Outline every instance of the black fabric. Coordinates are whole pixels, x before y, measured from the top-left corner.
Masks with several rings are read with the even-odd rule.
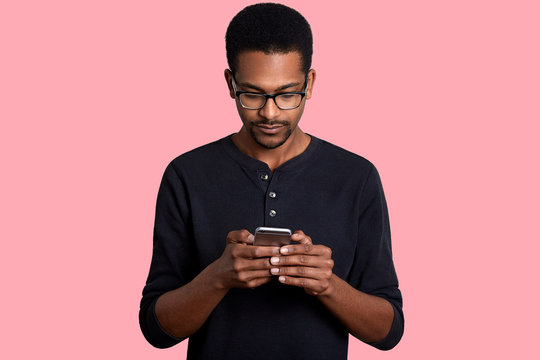
[[[169,347],[182,340],[170,336],[161,328],[154,313],[155,300],[162,294],[187,283],[223,253],[227,232],[246,228],[252,232],[259,226],[283,227],[303,231],[310,236],[315,244],[323,244],[333,249],[334,273],[361,291],[387,299],[394,306],[394,321],[389,335],[381,342],[369,344],[380,349],[390,349],[398,343],[403,332],[402,300],[392,259],[388,214],[382,186],[376,169],[369,161],[313,136],[309,146],[303,153],[282,165],[272,173],[266,164],[241,153],[229,136],[176,157],[166,168],[157,198],[152,264],[143,294],[139,318],[142,331],[149,342],[156,347]],[[286,353],[288,358],[313,359],[347,359],[348,332],[315,297],[306,294],[303,289],[281,284],[277,280],[254,289],[231,289],[199,330],[189,338],[188,359],[275,359]],[[270,210],[276,210],[276,216],[270,216]],[[273,198],[268,195],[270,191],[278,195]]]

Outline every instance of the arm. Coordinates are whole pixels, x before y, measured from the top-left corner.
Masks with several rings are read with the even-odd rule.
[[[382,298],[364,293],[354,288],[334,274],[330,279],[329,286],[326,291],[318,295],[319,300],[334,314],[353,336],[365,342],[372,343],[378,342],[384,339],[389,333],[393,322],[394,312],[392,305],[386,300]]]
[[[189,283],[174,290],[169,291],[160,296],[155,303],[155,314],[160,325],[168,334],[179,339],[186,338],[198,330],[229,290],[219,286],[216,280],[219,266],[217,261],[211,264]]]
[[[386,350],[393,348],[400,340],[403,333],[404,323],[402,308],[402,300],[392,258],[389,223],[386,202],[378,174],[374,166],[363,186],[360,198],[360,214],[358,226],[358,237],[353,266],[344,280],[332,273],[333,263],[330,249],[322,245],[312,245],[311,239],[300,231],[293,237],[301,245],[290,245],[288,250],[282,249],[282,255],[278,270],[272,270],[277,274],[285,274],[281,281],[291,285],[303,287],[307,293],[317,296],[319,299],[354,336],[379,349]]]
[[[143,292],[139,314],[139,321],[142,332],[149,343],[158,348],[166,348],[176,344],[199,329],[231,287],[255,287],[270,280],[268,256],[278,252],[278,248],[251,246],[245,245],[253,242],[252,237],[247,230],[230,232],[224,251],[220,258],[201,271],[198,266],[190,228],[190,216],[189,201],[182,178],[171,163],[165,171],[158,194],[154,231],[153,253],[149,274]]]
[[[185,338],[196,332],[202,325],[230,288],[255,288],[271,280],[269,256],[278,253],[278,247],[252,246],[245,245],[253,242],[253,236],[246,230],[230,232],[227,238],[227,246],[222,256],[206,268],[188,284],[174,290],[167,292],[159,297],[155,306],[155,313],[160,324],[167,333],[177,338]]]
[[[271,260],[275,267],[270,272],[275,275],[280,275],[279,281],[290,285],[303,287],[308,294],[316,296],[329,310],[348,330],[352,335],[365,342],[374,343],[382,340],[389,334],[394,318],[394,311],[392,305],[385,299],[365,293],[354,288],[345,281],[332,273],[333,261],[331,257],[331,251],[328,247],[321,245],[312,245],[311,238],[299,230],[292,237],[301,244],[282,247],[278,262],[274,256]]]

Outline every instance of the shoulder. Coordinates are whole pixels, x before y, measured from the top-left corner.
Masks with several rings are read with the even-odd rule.
[[[320,151],[318,152],[317,163],[326,169],[326,171],[331,171],[335,174],[343,174],[349,176],[360,175],[366,176],[374,170],[376,170],[372,162],[362,156],[345,149],[339,146],[333,144],[325,140],[319,139],[320,143]]]
[[[317,169],[315,174],[326,180],[325,185],[335,186],[339,191],[362,194],[369,197],[378,196],[383,193],[381,179],[378,171],[375,165],[370,161],[362,156],[323,140],[320,140],[321,144],[320,149]]]
[[[198,147],[180,155],[175,158],[169,163],[168,168],[173,168],[178,173],[183,173],[187,171],[191,172],[199,170],[205,170],[217,166],[223,162],[223,144],[222,146],[223,139],[220,139]]]

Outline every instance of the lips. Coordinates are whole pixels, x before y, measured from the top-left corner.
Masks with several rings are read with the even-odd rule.
[[[266,134],[271,135],[278,133],[280,130],[284,128],[284,126],[283,125],[273,126],[269,126],[257,125],[256,127],[262,132]]]

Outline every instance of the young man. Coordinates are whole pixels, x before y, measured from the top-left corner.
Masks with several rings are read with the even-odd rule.
[[[392,259],[387,208],[378,173],[370,162],[302,131],[298,125],[307,99],[313,94],[316,72],[311,68],[312,38],[309,24],[298,12],[280,4],[259,4],[246,7],[230,23],[226,34],[227,56],[230,69],[225,70],[225,78],[243,124],[239,132],[184,154],[173,160],[166,169],[158,195],[155,224],[153,258],[140,309],[140,326],[147,340],[156,347],[171,347],[189,336],[188,359],[275,359],[280,357],[306,359],[347,359],[348,333],[380,349],[390,349],[398,343],[403,333],[402,300]],[[280,247],[253,245],[253,230],[260,226],[295,228],[291,244]]]

